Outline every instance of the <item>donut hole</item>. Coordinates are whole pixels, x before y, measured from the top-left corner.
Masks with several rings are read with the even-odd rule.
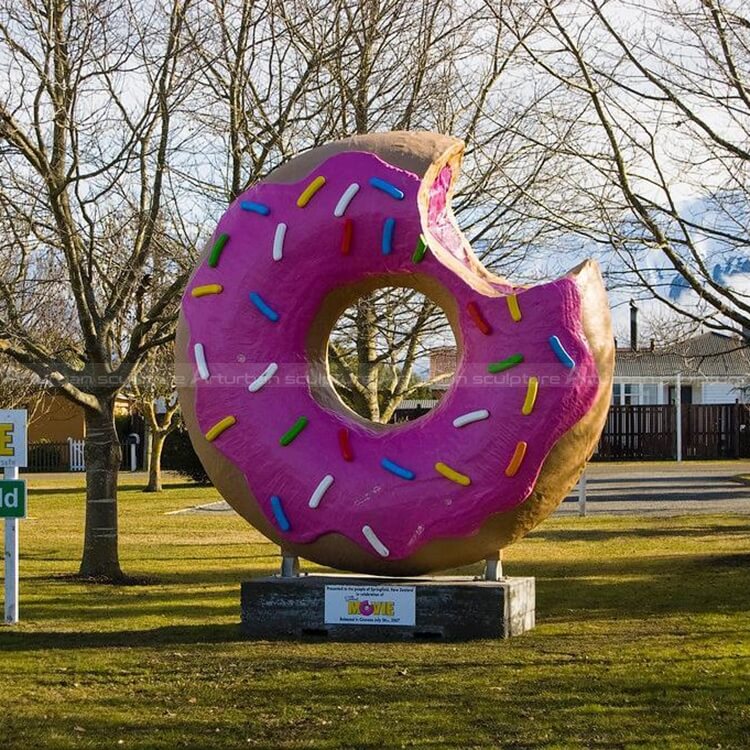
[[[313,396],[324,405],[372,426],[393,426],[420,418],[436,407],[452,385],[460,349],[455,331],[456,316],[452,297],[432,279],[412,274],[406,282],[401,276],[395,284],[382,279],[376,284],[371,281],[344,289],[337,289],[327,298],[313,331],[321,325],[327,329],[323,353],[315,335],[310,355],[313,366],[319,365],[318,375],[313,377]]]

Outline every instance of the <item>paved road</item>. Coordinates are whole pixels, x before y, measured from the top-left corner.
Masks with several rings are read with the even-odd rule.
[[[750,485],[739,482],[734,478],[739,474],[750,474],[750,460],[721,462],[643,463],[592,463],[587,470],[587,514],[629,514],[674,515],[685,513],[750,513]],[[574,514],[578,512],[577,494],[572,494],[558,510],[558,514]]]
[[[679,515],[685,513],[731,513],[750,514],[750,485],[735,480],[738,474],[750,475],[750,460],[718,462],[594,463],[587,468],[587,514],[642,515]],[[232,512],[229,505],[222,501],[183,509],[172,513]],[[578,497],[576,489],[555,513],[566,515],[578,514]]]

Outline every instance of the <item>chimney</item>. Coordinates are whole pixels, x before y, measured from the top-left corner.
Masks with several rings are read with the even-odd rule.
[[[637,317],[638,309],[633,300],[631,298],[630,303],[630,347],[632,351],[637,351],[638,336]]]

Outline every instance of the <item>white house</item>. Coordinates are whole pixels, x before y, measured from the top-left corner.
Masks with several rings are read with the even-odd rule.
[[[746,403],[750,401],[750,342],[744,339],[711,332],[696,336],[673,346],[657,349],[653,345],[648,349],[617,348],[612,403],[618,405],[674,404],[679,385],[682,404],[723,404]]]

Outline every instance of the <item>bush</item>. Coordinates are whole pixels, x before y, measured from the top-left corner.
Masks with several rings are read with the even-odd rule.
[[[190,478],[197,483],[204,485],[212,484],[201,462],[194,450],[187,431],[183,428],[178,428],[166,438],[162,454],[162,469],[175,471],[182,475]]]

